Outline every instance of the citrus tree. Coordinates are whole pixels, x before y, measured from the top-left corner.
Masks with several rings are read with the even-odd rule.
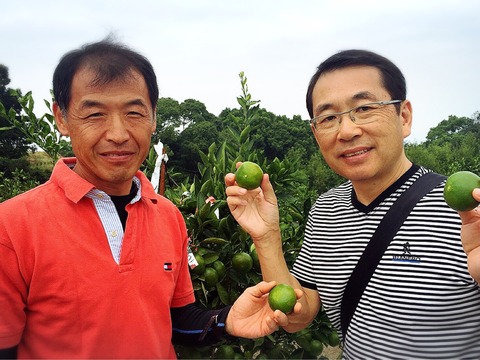
[[[307,214],[311,204],[308,180],[303,173],[298,171],[300,157],[291,156],[281,160],[276,158],[268,162],[262,150],[255,148],[253,138],[256,131],[256,119],[259,101],[253,100],[248,90],[246,77],[240,72],[242,94],[237,99],[241,109],[240,116],[230,114],[228,136],[220,143],[212,143],[206,152],[200,152],[201,161],[197,164],[200,174],[191,181],[185,180],[167,188],[165,194],[181,211],[185,219],[190,239],[190,246],[199,265],[191,270],[191,274],[197,301],[203,307],[213,309],[232,304],[244,289],[262,281],[257,255],[251,239],[230,214],[226,201],[224,177],[229,172],[235,172],[237,161],[250,161],[260,165],[263,171],[269,174],[279,202],[283,245],[286,261],[291,266],[300,248]],[[280,330],[269,336],[253,340],[242,339],[234,343],[223,343],[213,347],[195,348],[176,347],[179,358],[233,358],[260,359],[264,358],[287,359],[319,358],[325,346],[338,346],[338,336],[329,323],[325,314],[322,310],[313,323],[306,329],[294,334]],[[29,140],[49,154],[53,162],[59,157],[71,154],[70,144],[58,134],[52,114],[48,114],[38,117],[33,113],[34,102],[31,93],[18,97],[23,110],[21,116],[5,109],[0,102],[0,115],[9,120],[11,125],[21,130]],[[150,177],[156,162],[156,154],[153,146],[142,170]],[[28,184],[24,179],[13,184],[4,184],[21,192],[37,184],[33,182]]]
[[[254,148],[252,136],[255,132],[255,119],[259,101],[252,100],[247,85],[247,78],[240,72],[242,95],[237,99],[242,111],[242,116],[232,116],[229,138],[219,144],[213,143],[206,153],[201,152],[201,161],[198,165],[200,176],[195,178],[191,183],[186,182],[166,189],[165,195],[176,204],[184,216],[190,238],[190,246],[199,265],[191,270],[197,302],[207,308],[213,309],[232,304],[244,289],[257,283],[262,280],[258,259],[253,243],[249,235],[239,226],[229,211],[226,201],[224,177],[229,172],[235,172],[237,161],[250,161],[260,165],[263,171],[269,175],[279,201],[283,246],[287,263],[291,266],[301,246],[306,218],[311,204],[307,189],[308,185],[306,180],[298,170],[299,166],[294,160],[276,158],[268,163],[261,149]],[[177,346],[179,358],[264,358],[287,359],[316,358],[321,356],[324,346],[338,346],[338,337],[322,311],[314,322],[306,329],[293,335],[281,330],[269,336],[253,340],[242,339],[234,344],[219,344],[219,346],[194,349]]]

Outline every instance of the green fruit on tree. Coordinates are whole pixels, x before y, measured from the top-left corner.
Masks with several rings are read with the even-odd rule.
[[[270,292],[268,297],[268,301],[270,306],[273,310],[279,310],[286,314],[288,314],[292,312],[297,300],[296,294],[293,288],[286,284],[277,284]]]
[[[333,347],[338,346],[340,342],[339,337],[337,331],[333,330],[329,333],[328,338],[328,344]]]
[[[219,346],[215,354],[215,358],[218,359],[234,359],[235,357],[235,352],[232,346],[226,344]]]
[[[256,249],[254,248],[250,251],[250,255],[252,258],[253,262],[253,266],[256,271],[261,272],[261,268],[258,255]]]
[[[246,273],[251,270],[253,266],[253,262],[252,258],[249,254],[244,252],[240,252],[235,254],[232,259],[232,266],[234,270],[240,273]]]
[[[212,267],[217,271],[219,280],[220,280],[225,276],[226,272],[226,268],[223,262],[219,260],[215,260],[217,261],[213,262]]]
[[[323,352],[323,348],[324,348],[323,344],[320,340],[314,339],[310,344],[310,348],[309,350],[313,355],[318,356]]]
[[[474,199],[472,195],[473,189],[480,187],[480,177],[472,172],[466,171],[460,171],[453,174],[448,177],[444,188],[444,198],[448,205],[453,209],[459,211],[466,211],[471,210],[478,206],[479,202]]]
[[[251,162],[247,161],[242,163],[236,172],[236,181],[239,186],[248,190],[254,189],[260,186],[263,178],[263,171],[258,164]]]
[[[214,268],[210,267],[206,267],[204,272],[203,275],[205,280],[204,283],[206,288],[211,288],[215,286],[218,282],[219,281],[219,277],[217,272]]]
[[[192,274],[201,275],[202,275],[205,269],[206,265],[203,256],[198,253],[195,253],[194,256],[198,264],[198,265],[190,270]]]

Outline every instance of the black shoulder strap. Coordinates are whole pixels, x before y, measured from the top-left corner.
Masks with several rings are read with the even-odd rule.
[[[419,200],[447,177],[431,172],[425,174],[415,181],[394,203],[384,216],[361,256],[347,283],[342,299],[341,308],[341,325],[343,337],[345,339],[348,327],[352,318],[358,303],[369,281],[386,249],[401,225]]]

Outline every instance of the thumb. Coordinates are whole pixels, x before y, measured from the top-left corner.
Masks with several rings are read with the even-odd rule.
[[[264,174],[261,185],[261,187],[264,197],[266,201],[273,204],[277,204],[277,201],[275,193],[272,185],[269,179],[269,175],[268,174]]]

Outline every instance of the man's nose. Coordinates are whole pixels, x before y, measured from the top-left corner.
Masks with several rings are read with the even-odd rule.
[[[117,143],[122,143],[128,140],[130,136],[128,130],[124,117],[118,114],[114,114],[109,120],[107,124],[108,128],[106,132],[107,134],[107,140],[113,141]]]
[[[348,112],[343,114],[339,115],[339,125],[338,136],[343,139],[348,140],[358,135],[361,131],[360,127],[356,124],[350,112]]]

